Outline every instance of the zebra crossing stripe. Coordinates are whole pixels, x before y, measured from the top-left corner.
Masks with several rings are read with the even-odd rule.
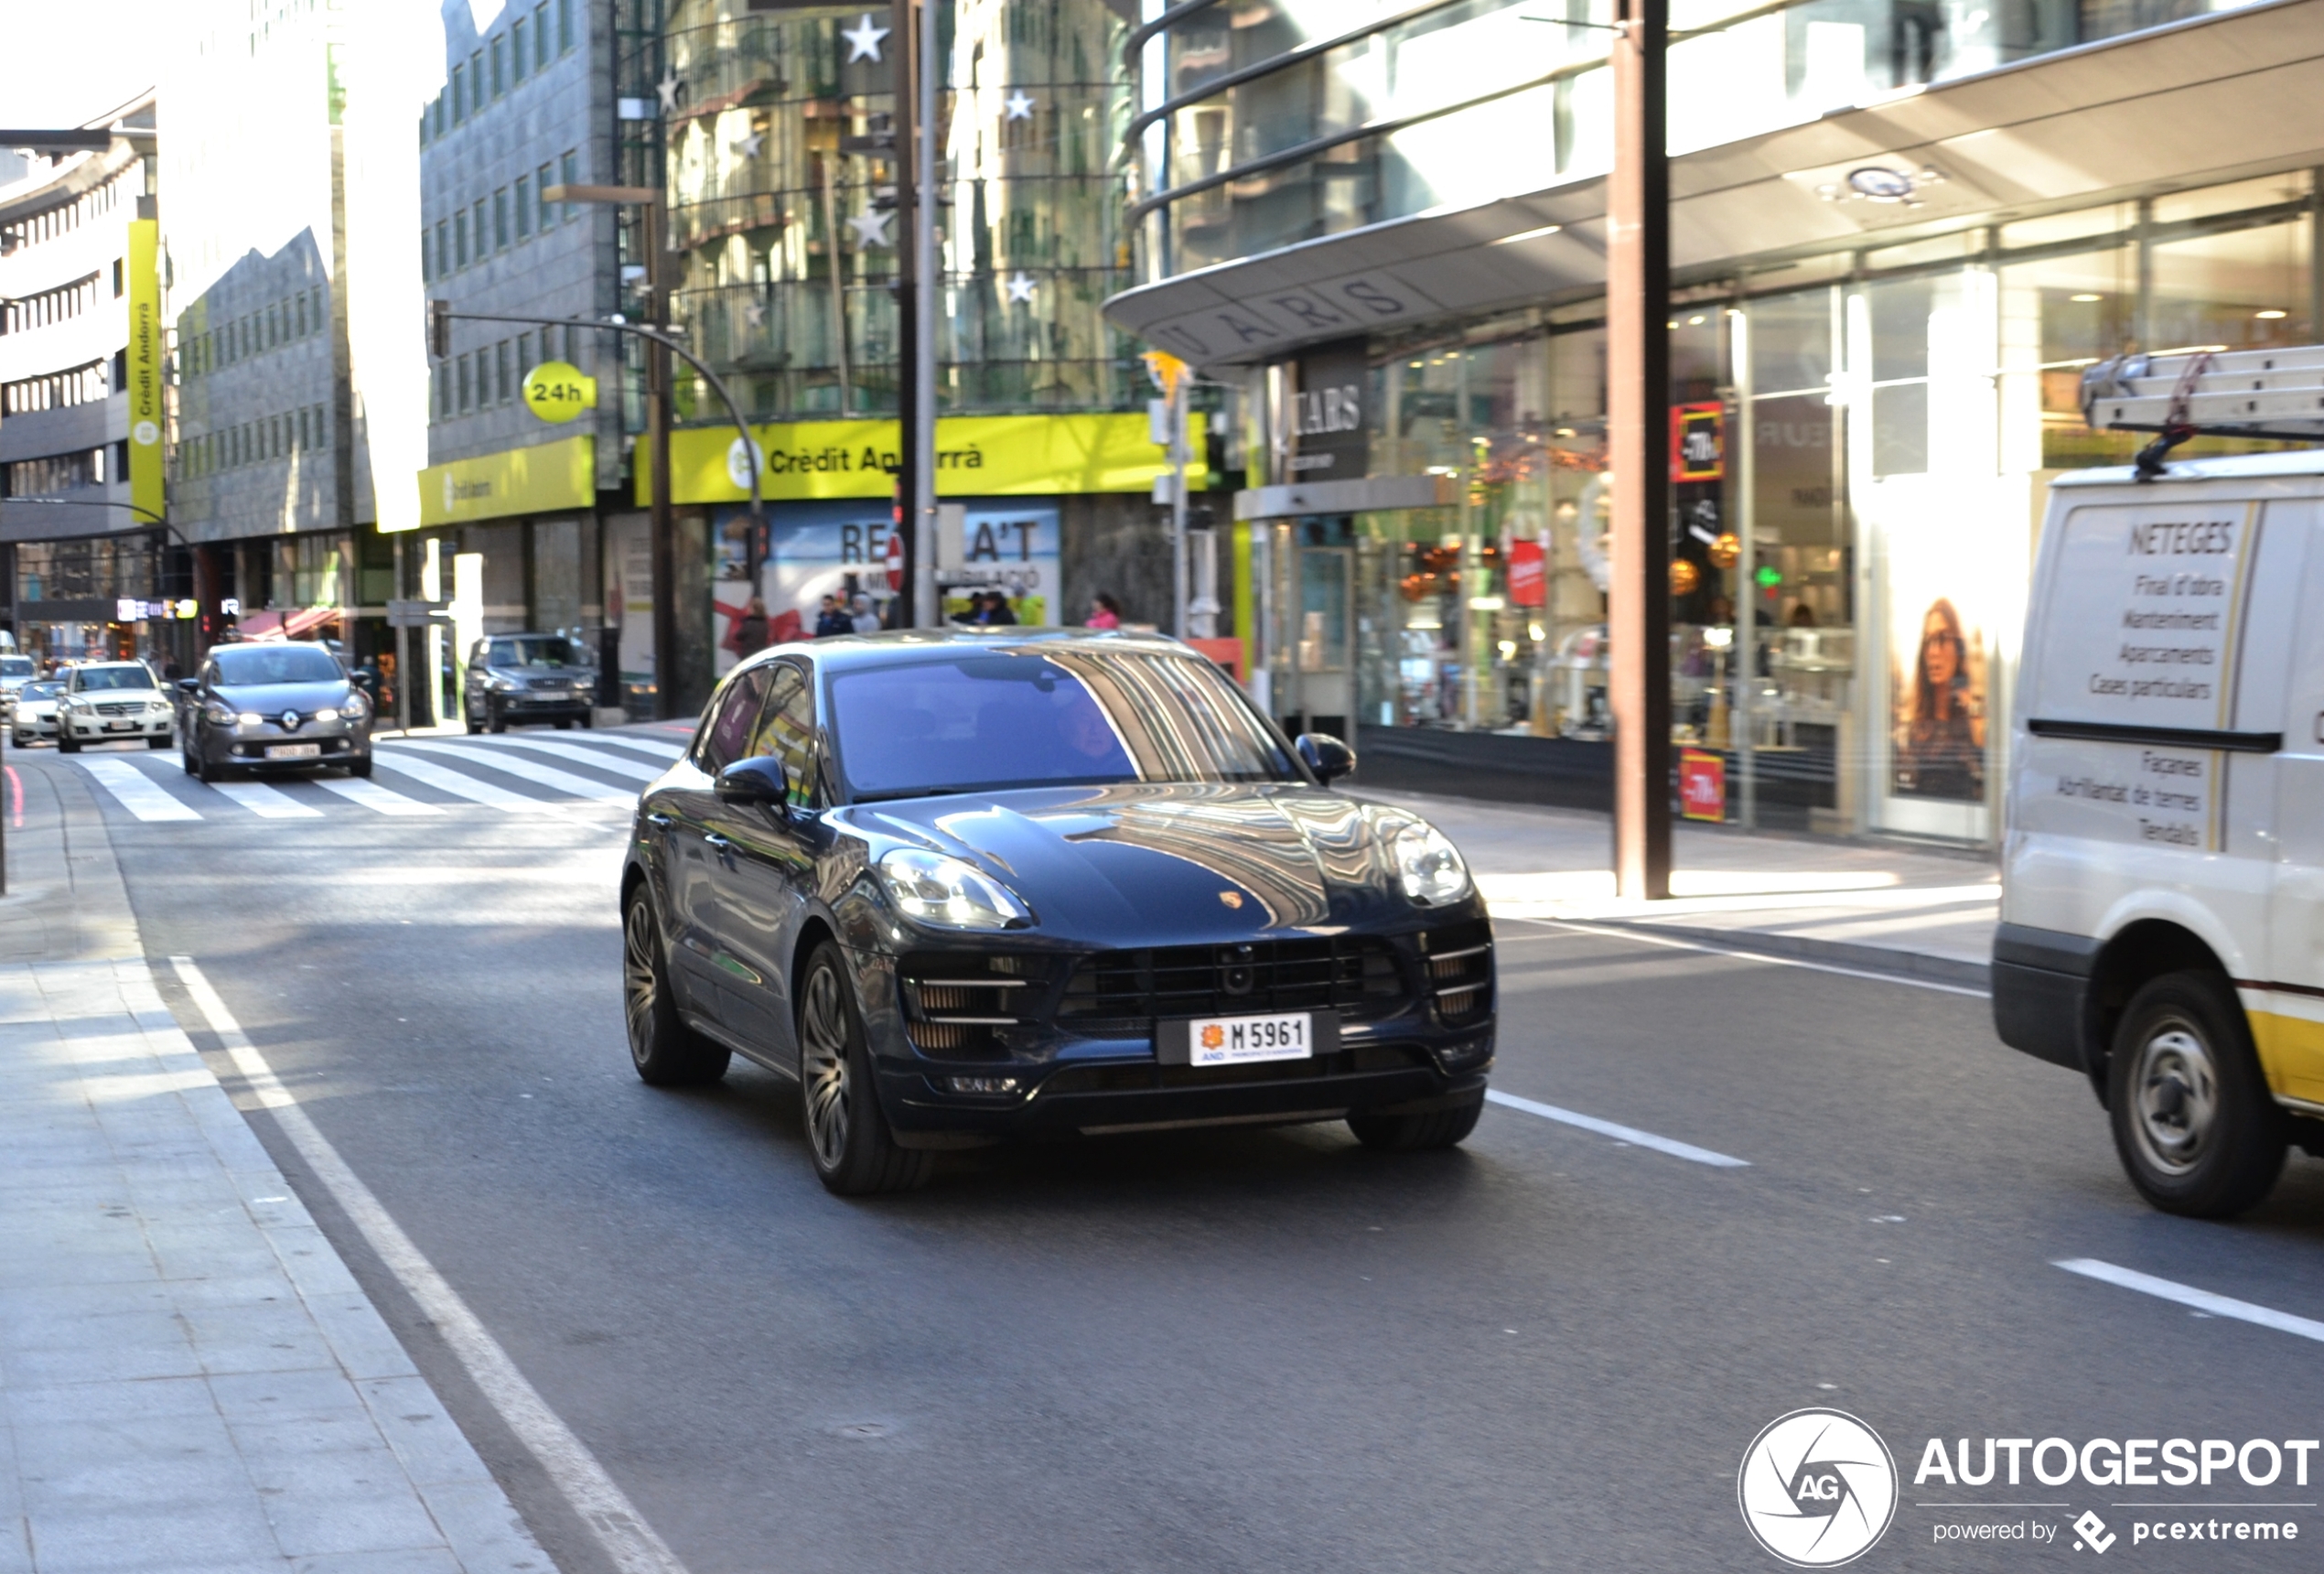
[[[395,771],[450,795],[511,812],[537,813],[554,806],[410,755],[403,748],[393,749],[374,749],[375,766]]]
[[[591,734],[594,741],[640,752],[665,762],[676,760],[685,753],[687,746],[682,743],[649,738],[634,735],[607,732]]]
[[[546,739],[512,739],[495,748],[521,749],[581,763],[608,773],[640,782],[650,782],[659,777],[666,767],[648,764],[584,745]]]
[[[421,749],[436,755],[450,755],[504,772],[571,795],[600,802],[634,805],[638,796],[635,792],[611,786],[495,749],[488,750],[450,744],[444,745],[406,743],[397,752],[400,760],[403,749]]]
[[[254,782],[219,782],[210,784],[210,790],[221,793],[254,814],[269,818],[322,817],[321,809],[297,800],[272,786]]]
[[[383,814],[397,816],[436,815],[443,812],[438,806],[380,786],[369,780],[358,778],[323,778],[317,784],[358,804]]]
[[[162,789],[148,775],[120,755],[80,759],[78,763],[133,815],[145,822],[198,820],[205,818],[199,811]]]

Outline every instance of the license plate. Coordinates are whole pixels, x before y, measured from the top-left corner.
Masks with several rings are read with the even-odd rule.
[[[1187,1024],[1188,1063],[1197,1066],[1220,1066],[1258,1062],[1305,1060],[1315,1054],[1315,1027],[1308,1012],[1193,1019]]]
[[[267,746],[264,756],[269,760],[319,759],[321,752],[320,745],[312,743]]]
[[[102,730],[110,732],[116,731],[135,731],[139,724],[134,721],[108,721],[102,724]]]
[[[570,692],[565,690],[538,690],[530,696],[535,701],[556,702],[566,702],[572,697]]]

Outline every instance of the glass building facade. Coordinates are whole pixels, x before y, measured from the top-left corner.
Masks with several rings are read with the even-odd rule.
[[[1970,203],[1898,239],[1808,240],[1776,228],[1726,237],[1727,256],[1678,277],[1671,335],[1673,744],[1722,768],[1714,817],[1804,831],[1899,834],[1974,845],[1992,838],[2023,601],[2047,477],[2063,469],[2125,462],[2140,439],[2083,426],[2082,370],[2123,350],[2314,343],[2323,314],[2317,151],[2297,168],[2012,213]],[[1351,734],[1374,782],[1470,794],[1598,804],[1606,796],[1609,473],[1602,284],[1483,313],[1448,312],[1271,354],[1222,358],[1209,374],[1235,383],[1252,464],[1238,535],[1237,621],[1264,703],[1292,725]],[[1137,245],[1145,285],[1261,258],[1278,294],[1350,264],[1305,262],[1443,212],[1585,182],[1605,168],[1603,36],[1536,20],[1544,5],[1314,6],[1229,0],[1162,11],[1139,34]],[[2191,16],[2193,7],[2039,5],[1977,10],[1818,0],[1791,8],[1680,6],[1671,62],[1673,153],[1718,147],[1899,88],[1942,82]],[[1314,390],[1346,386],[1362,413],[1361,476],[1326,510],[1285,501],[1345,439],[1316,437]],[[1388,481],[1438,480],[1431,507],[1365,507]],[[1456,250],[1396,272],[1417,290],[1470,260]],[[2191,453],[2255,447],[2199,440]]]

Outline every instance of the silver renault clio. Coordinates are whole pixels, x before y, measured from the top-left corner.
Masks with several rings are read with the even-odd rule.
[[[368,777],[372,771],[371,704],[335,655],[318,643],[270,641],[221,646],[210,651],[198,677],[182,681],[184,721],[181,729],[185,770],[209,783],[235,770],[325,765],[343,767],[352,775]]]

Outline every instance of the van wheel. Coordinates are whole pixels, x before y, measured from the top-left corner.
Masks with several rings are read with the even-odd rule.
[[[2223,1218],[2245,1212],[2269,1194],[2284,1165],[2287,1123],[2265,1086],[2243,1013],[2227,980],[2211,973],[2188,971],[2152,979],[2136,992],[2122,1018],[2110,1059],[2109,1113],[2118,1152],[2132,1183],[2153,1206],[2191,1217]]]

